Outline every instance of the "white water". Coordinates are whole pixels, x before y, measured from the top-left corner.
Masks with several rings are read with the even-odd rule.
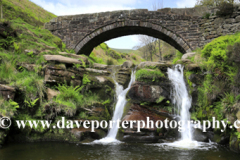
[[[177,107],[177,111],[180,112],[180,121],[182,122],[182,126],[183,130],[181,133],[181,140],[173,143],[168,144],[168,145],[182,148],[195,148],[200,145],[197,141],[193,141],[192,138],[192,129],[191,125],[188,125],[188,122],[190,122],[190,114],[189,110],[191,107],[192,98],[188,95],[188,91],[186,86],[185,84],[183,71],[184,67],[179,64],[172,69],[168,68],[167,74],[169,79],[172,83],[173,89],[171,95],[173,104]]]
[[[133,70],[131,75],[131,79],[129,83],[127,88],[124,91],[122,86],[116,82],[115,77],[114,75],[113,78],[116,85],[116,91],[117,101],[114,112],[112,120],[113,124],[113,125],[108,134],[105,138],[99,140],[95,140],[94,142],[91,142],[95,144],[101,143],[100,144],[118,143],[122,143],[116,139],[116,138],[118,131],[117,120],[121,120],[124,108],[127,102],[126,97],[127,92],[128,92],[131,87],[132,84],[135,80],[135,70]]]

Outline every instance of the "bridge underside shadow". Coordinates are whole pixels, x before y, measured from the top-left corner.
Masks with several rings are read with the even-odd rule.
[[[116,38],[123,36],[140,34],[149,36],[160,39],[166,42],[174,47],[182,53],[190,52],[191,50],[190,46],[180,37],[176,35],[170,31],[162,28],[163,27],[156,26],[157,29],[152,29],[153,26],[149,27],[137,26],[131,26],[117,27],[112,29],[111,26],[106,26],[105,28],[101,28],[93,32],[87,36],[83,39],[76,45],[75,50],[77,54],[81,54],[90,55],[93,49],[100,44],[111,39]]]

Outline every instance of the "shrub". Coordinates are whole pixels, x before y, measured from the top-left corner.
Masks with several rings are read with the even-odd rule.
[[[233,11],[234,11],[234,7],[232,3],[224,2],[223,2],[218,6],[219,12],[218,10],[216,14],[219,16],[225,16],[232,15]]]
[[[114,65],[114,63],[112,59],[108,59],[107,61],[107,65]]]

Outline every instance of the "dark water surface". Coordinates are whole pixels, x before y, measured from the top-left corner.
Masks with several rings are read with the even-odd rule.
[[[170,160],[231,160],[235,160],[240,159],[240,155],[235,153],[231,151],[226,147],[217,145],[209,149],[190,149],[192,150],[172,148],[168,146],[159,145],[137,144],[130,144],[124,143],[117,145],[88,145],[63,143],[53,142],[39,142],[37,143],[27,143],[9,144],[0,149],[0,160],[75,160],[94,159],[121,160],[149,159]]]

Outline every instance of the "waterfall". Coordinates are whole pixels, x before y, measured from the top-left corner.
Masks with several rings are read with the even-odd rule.
[[[181,140],[184,141],[192,141],[192,131],[191,127],[188,126],[188,121],[190,121],[190,114],[189,110],[191,107],[191,102],[192,100],[188,93],[187,87],[186,87],[184,79],[184,75],[183,71],[184,67],[179,64],[178,64],[172,69],[168,68],[167,75],[168,73],[168,77],[172,84],[173,88],[172,92],[171,93],[172,103],[177,107],[177,111],[180,112],[180,119],[182,122],[182,126],[184,129],[181,133]]]
[[[114,112],[112,120],[113,124],[112,128],[110,130],[105,138],[98,140],[97,140],[92,143],[106,143],[119,142],[116,138],[118,131],[117,120],[121,120],[124,108],[127,102],[126,97],[127,92],[128,92],[135,80],[135,69],[133,69],[131,75],[131,79],[129,83],[127,88],[123,90],[123,87],[119,84],[116,82],[115,73],[113,73],[113,78],[116,85],[116,93],[117,101]]]

